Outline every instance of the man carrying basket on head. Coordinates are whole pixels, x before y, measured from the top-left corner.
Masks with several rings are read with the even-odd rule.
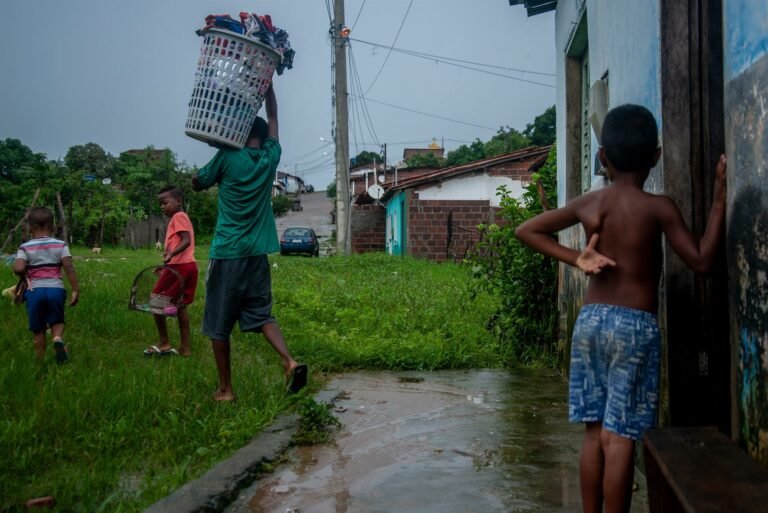
[[[219,387],[213,398],[219,401],[234,401],[231,380],[230,349],[230,334],[237,320],[242,332],[261,332],[281,357],[289,391],[296,392],[305,386],[307,381],[307,367],[295,362],[271,311],[272,303],[270,269],[267,255],[280,250],[271,203],[272,187],[281,154],[278,133],[277,103],[274,91],[271,85],[264,97],[267,121],[257,116],[243,150],[222,148],[192,179],[193,188],[199,191],[218,184],[218,218],[211,247],[206,286],[206,298],[202,332],[211,338],[219,379]]]

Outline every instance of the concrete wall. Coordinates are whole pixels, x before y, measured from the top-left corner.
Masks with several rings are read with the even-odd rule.
[[[490,176],[484,175],[461,177],[421,189],[418,196],[423,200],[438,200],[442,199],[453,200],[485,200],[495,207],[499,207],[499,198],[497,194],[497,188],[502,185],[506,185],[514,197],[520,197],[523,191],[523,182],[505,176]]]
[[[728,191],[727,255],[729,266],[732,352],[735,369],[734,421],[739,439],[753,456],[768,466],[768,4],[763,0],[724,0],[726,149],[729,159]]]

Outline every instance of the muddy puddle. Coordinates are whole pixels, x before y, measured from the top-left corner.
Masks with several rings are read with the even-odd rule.
[[[462,371],[375,373],[349,373],[334,378],[328,387],[339,394],[333,409],[343,426],[330,445],[291,449],[286,462],[241,494],[240,498],[227,509],[228,513],[369,513],[417,512],[424,513],[579,512],[578,459],[582,427],[567,423],[566,385],[559,375],[546,370],[485,371]],[[648,512],[643,482],[633,498],[633,513]]]

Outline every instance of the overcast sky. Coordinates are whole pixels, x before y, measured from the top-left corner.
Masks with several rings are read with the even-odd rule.
[[[271,15],[274,24],[287,30],[296,55],[293,68],[276,79],[284,167],[322,190],[333,178],[332,149],[319,139],[331,139],[331,48],[328,38],[329,21],[325,0],[262,0],[257,2],[220,0],[3,0],[0,32],[4,40],[0,48],[0,139],[15,138],[52,159],[63,156],[69,147],[94,141],[112,154],[149,145],[171,149],[182,162],[203,166],[215,151],[183,133],[201,40],[195,33],[208,13],[236,15],[243,10]],[[553,13],[527,18],[523,7],[501,0],[345,0],[348,27],[361,13],[350,37],[382,45],[377,47],[352,40],[351,50],[372,123],[374,138],[362,117],[360,100],[350,106],[350,155],[362,150],[379,151],[373,140],[388,144],[388,159],[392,164],[401,158],[403,147],[425,147],[434,137],[449,150],[477,138],[488,140],[500,125],[521,129],[555,101],[555,89],[525,81],[554,85],[554,77],[535,73],[555,73]],[[373,84],[402,25],[395,48],[497,66],[491,69],[466,62],[458,64],[520,79],[505,78],[393,51]],[[402,108],[463,122],[460,123],[423,115]]]

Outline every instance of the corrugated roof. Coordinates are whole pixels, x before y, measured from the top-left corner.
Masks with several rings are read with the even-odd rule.
[[[545,146],[543,147],[530,147],[526,148],[502,155],[473,162],[467,164],[440,169],[420,176],[400,180],[397,185],[390,186],[382,198],[383,202],[395,193],[394,192],[430,182],[439,181],[459,175],[481,170],[491,166],[510,161],[521,160],[532,157],[540,157],[543,161],[549,153],[551,146]]]
[[[554,10],[557,5],[557,0],[509,0],[510,5],[524,5],[527,11],[528,17]]]

